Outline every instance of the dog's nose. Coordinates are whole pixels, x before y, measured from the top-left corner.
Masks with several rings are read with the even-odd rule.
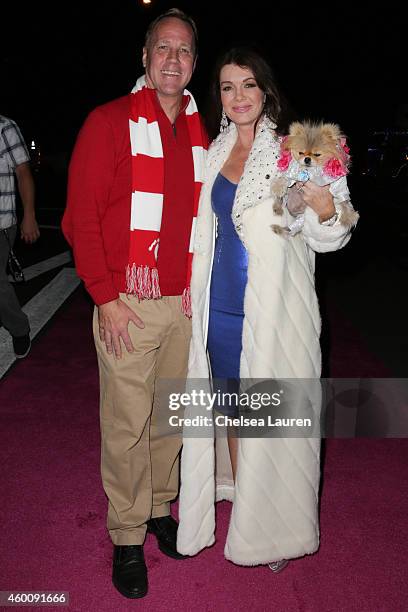
[[[312,161],[310,157],[305,157],[304,160],[305,165],[311,165],[311,161]]]

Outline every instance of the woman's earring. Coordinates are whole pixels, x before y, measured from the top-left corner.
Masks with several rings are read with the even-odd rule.
[[[223,109],[221,118],[220,127],[220,131],[221,133],[225,131],[228,127],[228,120],[224,109]]]

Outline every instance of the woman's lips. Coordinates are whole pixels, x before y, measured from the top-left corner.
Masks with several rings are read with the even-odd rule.
[[[251,107],[250,105],[246,106],[241,106],[233,107],[232,109],[234,112],[241,113],[247,112]]]

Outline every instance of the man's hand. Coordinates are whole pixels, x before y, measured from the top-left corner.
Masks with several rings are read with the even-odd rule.
[[[128,332],[128,325],[131,320],[135,325],[141,329],[145,327],[143,322],[134,312],[134,311],[121,300],[117,299],[104,304],[98,307],[99,334],[101,341],[105,343],[108,354],[114,353],[116,358],[120,359],[122,357],[121,338],[128,352],[131,353],[135,350]]]
[[[24,162],[16,167],[15,172],[19,191],[24,212],[23,220],[20,228],[21,232],[21,237],[25,242],[30,244],[36,241],[40,235],[38,226],[35,217],[35,208],[34,204],[35,192],[35,188],[33,176],[28,162]]]
[[[39,230],[38,225],[34,216],[29,214],[24,214],[24,216],[20,227],[21,233],[21,237],[27,244],[31,244],[35,242],[39,238],[40,234]]]
[[[329,185],[324,186],[320,186],[310,180],[305,183],[297,183],[296,187],[302,195],[304,200],[308,206],[314,210],[319,217],[319,221],[323,222],[331,218],[336,212],[332,195],[329,190]]]

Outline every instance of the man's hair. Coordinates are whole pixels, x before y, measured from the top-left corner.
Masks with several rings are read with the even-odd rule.
[[[181,10],[176,8],[171,8],[164,13],[160,15],[154,20],[150,24],[146,32],[145,39],[145,46],[148,50],[152,36],[156,27],[163,19],[170,18],[176,18],[184,22],[189,25],[192,31],[193,35],[193,49],[194,57],[198,56],[197,55],[198,49],[198,34],[197,27],[193,19]]]

